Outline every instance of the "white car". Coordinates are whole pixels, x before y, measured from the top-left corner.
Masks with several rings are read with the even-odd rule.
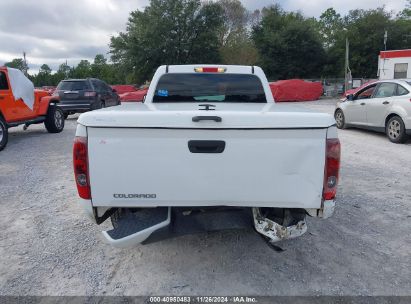
[[[103,233],[108,242],[115,246],[122,247],[161,238],[165,235],[178,235],[196,232],[245,227],[253,228],[272,242],[300,236],[307,230],[306,215],[323,218],[329,217],[334,209],[340,159],[340,146],[334,119],[331,115],[293,106],[275,103],[262,68],[249,66],[182,65],[184,66],[160,66],[151,81],[144,103],[131,103],[86,113],[79,116],[73,152],[75,177],[81,203],[91,218],[98,225],[110,217],[114,228]]]
[[[338,103],[335,112],[335,119],[338,128],[342,129],[348,127],[353,127],[364,128],[380,132],[385,132],[390,140],[395,143],[404,143],[411,133],[411,80],[385,80],[375,82],[363,88],[354,94],[348,95],[344,101]]]

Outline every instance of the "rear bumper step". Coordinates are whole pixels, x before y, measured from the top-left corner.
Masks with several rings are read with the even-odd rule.
[[[151,208],[143,209],[140,211],[134,212],[126,211],[126,213],[121,215],[114,225],[115,225],[114,229],[102,232],[107,241],[114,247],[128,247],[142,242],[148,238],[151,234],[157,230],[167,226],[170,224],[170,207],[163,207],[159,208]]]

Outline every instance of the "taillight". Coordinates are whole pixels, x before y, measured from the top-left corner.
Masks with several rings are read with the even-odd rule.
[[[326,140],[326,149],[325,172],[324,176],[323,197],[324,200],[331,200],[335,198],[337,190],[338,179],[339,175],[340,159],[340,143],[338,139],[334,138]]]
[[[198,73],[222,73],[226,72],[226,68],[220,67],[197,67],[193,69],[195,70],[194,71]]]
[[[95,97],[96,96],[96,92],[95,91],[91,91],[89,92],[85,92],[84,95],[86,97]]]
[[[73,162],[75,178],[79,196],[84,199],[91,199],[91,194],[89,181],[88,166],[88,158],[87,141],[87,137],[82,137],[76,136],[74,141],[73,152]]]

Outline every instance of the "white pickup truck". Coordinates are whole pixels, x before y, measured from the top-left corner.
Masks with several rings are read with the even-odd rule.
[[[108,242],[119,248],[139,243],[146,243],[166,237],[195,232],[234,228],[253,227],[269,241],[274,242],[302,235],[307,230],[306,215],[325,218],[334,212],[340,160],[340,146],[333,116],[323,113],[317,113],[303,108],[275,103],[266,78],[261,68],[253,66],[175,65],[158,67],[143,103],[131,103],[86,113],[79,117],[73,151],[75,177],[81,204],[93,221],[99,224],[111,217],[113,229],[102,232]]]

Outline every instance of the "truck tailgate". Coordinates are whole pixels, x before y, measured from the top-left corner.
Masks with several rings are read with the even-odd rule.
[[[90,178],[93,206],[132,207],[176,206],[209,206],[213,205],[308,208],[320,208],[322,195],[325,155],[325,143],[327,128],[253,129],[194,129],[87,127],[88,139]],[[220,153],[211,153],[214,148],[202,150],[192,153],[189,148],[189,141],[225,141],[224,150]]]

